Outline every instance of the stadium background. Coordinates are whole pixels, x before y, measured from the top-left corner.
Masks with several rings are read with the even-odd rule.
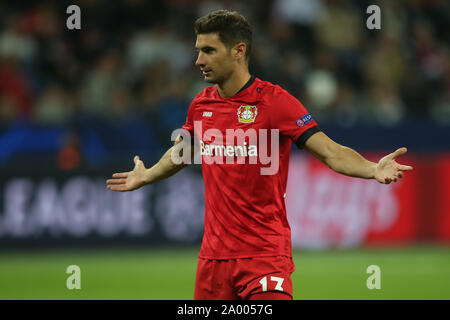
[[[158,1],[130,0],[116,1],[89,0],[81,1],[30,1],[0,2],[0,299],[192,299],[196,264],[203,224],[203,184],[198,164],[163,182],[131,193],[120,194],[105,190],[105,179],[114,172],[132,169],[132,157],[137,153],[150,167],[171,144],[170,133],[184,123],[188,107],[195,94],[206,86],[194,64],[195,58],[193,24],[196,18],[218,8],[234,9],[246,15],[254,27],[254,48],[250,66],[250,73],[284,87],[305,105],[322,128],[334,140],[355,149],[372,160],[405,145],[410,152],[399,160],[416,168],[400,182],[387,186],[337,175],[303,152],[293,149],[288,186],[287,207],[292,230],[296,270],[293,275],[295,299],[450,299],[450,149],[450,60],[449,41],[450,3],[444,0],[378,1],[307,0],[221,1],[182,0]],[[80,266],[82,290],[66,289],[66,268],[72,264]],[[366,29],[367,7],[373,3],[381,6],[381,30]],[[67,7],[76,3],[81,9],[81,30],[66,29]],[[368,265],[381,267],[381,290],[368,290],[366,285]]]

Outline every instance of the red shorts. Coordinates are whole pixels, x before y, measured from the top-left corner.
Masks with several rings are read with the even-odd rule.
[[[283,256],[273,256],[269,257],[259,257],[222,260],[207,259],[199,258],[197,270],[194,300],[247,300],[253,295],[268,292],[287,294],[290,300],[293,294],[291,275],[294,271],[295,267],[291,257]]]

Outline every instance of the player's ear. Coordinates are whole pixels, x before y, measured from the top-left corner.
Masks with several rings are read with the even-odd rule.
[[[243,42],[241,42],[237,44],[233,47],[232,53],[233,51],[233,57],[237,60],[243,58],[245,58],[245,56],[247,48],[246,44]]]

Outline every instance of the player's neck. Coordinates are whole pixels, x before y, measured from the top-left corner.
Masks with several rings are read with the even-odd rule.
[[[219,92],[220,97],[224,98],[228,98],[233,96],[250,80],[251,76],[248,70],[242,70],[241,72],[235,71],[229,79],[223,83],[217,84],[218,94]]]

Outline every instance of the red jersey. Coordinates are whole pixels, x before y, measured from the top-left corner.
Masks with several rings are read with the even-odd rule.
[[[261,256],[291,255],[291,233],[286,214],[285,202],[290,150],[293,141],[301,148],[309,137],[319,131],[317,124],[302,104],[279,86],[253,77],[237,94],[229,98],[221,98],[215,86],[207,87],[195,97],[189,109],[186,123],[183,128],[193,134],[199,143],[202,162],[202,169],[205,186],[205,221],[203,239],[199,257],[209,259],[228,259]]]

